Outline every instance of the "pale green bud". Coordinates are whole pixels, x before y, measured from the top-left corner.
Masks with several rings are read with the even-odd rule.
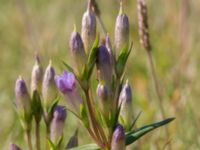
[[[54,79],[55,73],[54,68],[52,67],[51,60],[48,66],[45,71],[42,85],[42,94],[44,101],[44,105],[47,110],[52,104],[56,98],[57,96],[57,90]]]
[[[41,93],[42,84],[43,74],[43,69],[40,63],[39,57],[36,57],[35,65],[33,67],[31,77],[31,93],[33,96],[33,92],[36,91],[39,93]]]
[[[89,54],[89,52],[91,49],[96,37],[96,18],[94,12],[92,11],[92,7],[91,0],[88,1],[88,6],[87,10],[84,14],[82,18],[82,27],[81,34],[85,48],[87,54]]]
[[[115,42],[114,40],[115,46],[115,50],[116,56],[118,56],[121,50],[129,45],[129,20],[126,14],[124,13],[123,12],[122,3],[121,1],[120,11],[118,16],[117,17],[115,27]]]

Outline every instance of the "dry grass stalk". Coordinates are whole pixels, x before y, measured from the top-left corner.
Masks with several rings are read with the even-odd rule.
[[[162,117],[164,120],[166,117],[166,116],[163,104],[163,99],[162,94],[160,90],[158,79],[155,68],[154,61],[153,63],[152,48],[150,42],[149,32],[148,21],[148,15],[147,6],[145,0],[138,0],[137,2],[138,12],[138,16],[139,32],[141,45],[143,46],[147,53],[148,60],[149,64],[150,70],[152,77],[155,89],[156,94],[158,98]],[[168,141],[170,137],[170,134],[168,129],[166,126],[165,130]],[[168,143],[169,150],[173,149],[172,148],[171,143]]]

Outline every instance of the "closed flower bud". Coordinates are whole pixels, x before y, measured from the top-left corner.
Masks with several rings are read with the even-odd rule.
[[[123,12],[122,7],[122,3],[121,1],[120,11],[118,16],[117,17],[115,27],[115,46],[116,52],[115,50],[116,56],[118,56],[121,50],[122,49],[128,46],[129,42],[129,20],[126,14],[124,13]]]
[[[51,64],[51,61],[45,71],[42,85],[42,94],[43,96],[45,109],[48,109],[52,104],[56,98],[57,96],[57,90],[54,79],[55,73],[54,69]]]
[[[62,75],[56,75],[55,78],[56,85],[60,92],[63,94],[71,108],[74,110],[72,111],[79,112],[80,106],[83,102],[81,97],[79,93],[76,88],[76,82],[74,74],[70,73],[71,72],[64,71]]]
[[[51,135],[51,139],[54,143],[58,142],[59,139],[63,136],[63,132],[65,121],[67,115],[65,107],[63,106],[58,105],[58,106],[55,107],[53,113],[53,117],[52,119],[50,131]]]
[[[109,95],[109,91],[108,87],[100,83],[99,83],[96,90],[97,95],[99,98],[99,104],[101,112],[105,115],[109,115],[109,101],[110,97]]]
[[[107,49],[104,44],[103,46],[102,44],[101,44],[98,49],[97,54],[97,62],[96,62],[98,77],[99,81],[104,81],[106,85],[110,86],[110,83],[112,79],[112,67],[109,53]]]
[[[11,144],[10,146],[10,150],[22,150],[15,144]]]
[[[15,91],[16,101],[17,108],[20,114],[21,113],[26,113],[24,114],[28,117],[30,117],[31,113],[31,102],[30,95],[29,95],[25,81],[23,80],[21,76],[17,79],[15,87]]]
[[[88,5],[87,11],[84,14],[82,18],[82,28],[81,33],[83,40],[84,45],[87,53],[88,54],[90,50],[91,49],[96,37],[96,18],[94,12],[92,11],[92,7],[91,0],[89,0]]]
[[[119,124],[115,129],[112,136],[111,149],[112,150],[124,150],[126,149],[125,144],[125,134],[122,126]]]
[[[41,89],[43,76],[43,69],[40,63],[39,57],[36,57],[36,61],[34,66],[33,66],[31,78],[31,93],[32,95],[34,91],[38,91],[36,92],[41,93]]]
[[[109,35],[107,35],[105,39],[105,43],[106,47],[108,50],[110,56],[110,60],[113,67],[114,64],[114,57],[112,49],[112,47]]]
[[[125,122],[125,127],[127,127],[127,128],[131,125],[133,117],[132,114],[132,93],[131,88],[128,82],[128,80],[127,80],[125,85],[124,85],[120,94],[119,101],[119,105],[121,105],[121,109],[120,114],[123,118],[124,124]]]
[[[78,74],[80,75],[82,72],[86,63],[86,59],[87,59],[84,48],[83,42],[79,33],[75,31],[73,32],[72,33],[70,39],[70,47],[72,54],[74,62],[75,67]]]

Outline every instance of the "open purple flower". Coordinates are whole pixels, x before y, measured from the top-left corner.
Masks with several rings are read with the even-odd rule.
[[[58,88],[63,94],[67,94],[65,93],[72,91],[75,87],[75,78],[74,74],[71,73],[66,71],[65,72],[64,70],[62,75],[56,75],[55,77],[55,81]]]
[[[63,71],[63,74],[60,75],[56,75],[55,78],[56,85],[57,87],[61,92],[67,100],[67,101],[70,106],[71,107],[76,111],[78,111],[81,103],[82,103],[82,101],[81,97],[76,88],[76,80],[74,74],[66,71]]]

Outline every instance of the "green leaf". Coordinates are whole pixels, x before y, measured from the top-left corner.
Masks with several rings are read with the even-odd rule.
[[[56,147],[53,142],[49,139],[47,139],[48,141],[48,143],[50,150],[56,150]]]
[[[64,65],[68,70],[69,71],[73,73],[74,74],[75,74],[73,68],[68,65],[68,64],[63,61],[62,62]]]
[[[130,50],[126,50],[129,48],[125,47],[122,49],[120,54],[117,60],[116,65],[116,69],[115,67],[117,76],[121,76],[123,73],[124,69],[126,65],[126,63],[130,54],[133,44],[132,42],[131,45],[129,49]]]
[[[39,122],[40,122],[43,112],[43,109],[39,93],[35,90],[33,93],[32,100],[33,115],[34,115],[36,121]]]
[[[98,50],[99,40],[99,34],[97,34],[95,41],[90,52],[88,59],[88,63],[87,66],[88,64],[87,71],[87,80],[89,80],[92,73],[92,71],[96,62],[97,50]]]
[[[65,150],[100,150],[100,148],[95,144],[86,144],[88,145],[83,145],[78,147],[67,149]]]
[[[128,130],[130,131],[135,125],[140,116],[142,112],[141,110],[139,113],[133,121]]]
[[[169,118],[167,119],[166,119],[160,122],[155,123],[148,125],[145,126],[133,131],[131,131],[127,133],[126,134],[126,145],[128,145],[134,142],[144,135],[153,130],[157,128],[167,124],[174,120],[176,118]]]

